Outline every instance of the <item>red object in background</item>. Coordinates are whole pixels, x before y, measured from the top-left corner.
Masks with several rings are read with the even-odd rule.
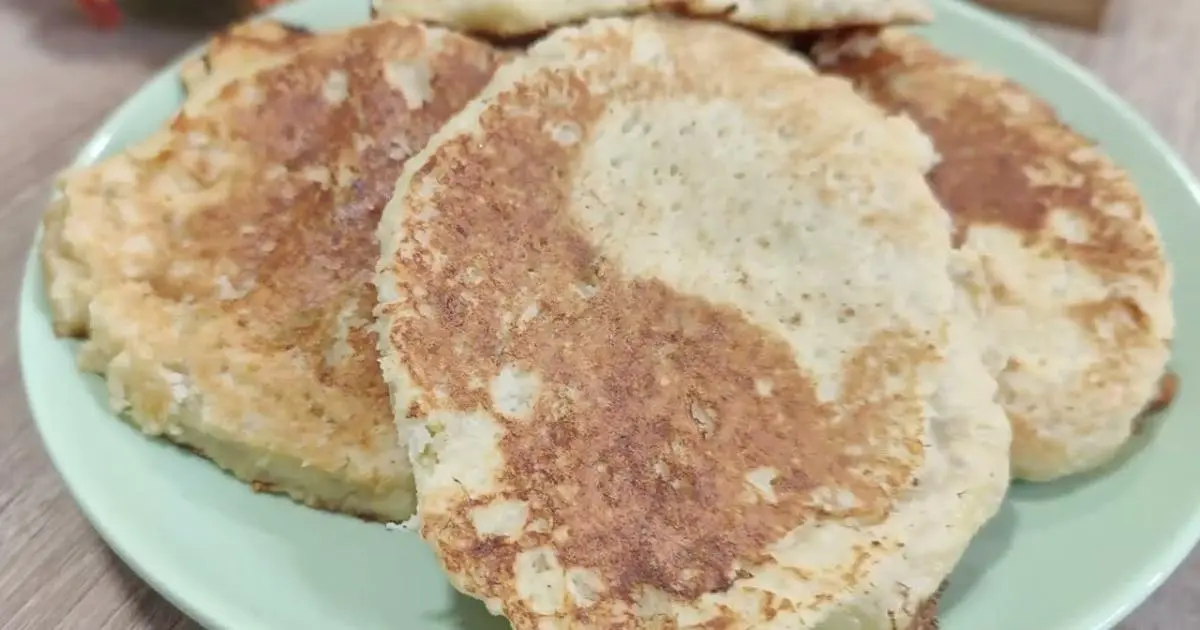
[[[93,25],[106,30],[110,30],[119,26],[124,21],[124,15],[121,9],[119,0],[75,0],[76,5]],[[230,5],[224,12],[229,14],[229,19],[234,19],[238,17],[247,17],[252,14],[269,8],[285,0],[226,0]],[[187,0],[187,2],[208,3],[218,0]],[[184,0],[173,0],[178,3]]]
[[[116,0],[76,0],[77,5],[81,8],[90,21],[97,27],[108,29],[114,28],[121,23],[122,15]]]

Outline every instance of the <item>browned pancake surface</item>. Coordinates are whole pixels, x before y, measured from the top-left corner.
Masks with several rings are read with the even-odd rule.
[[[265,55],[296,47],[303,50],[255,74],[228,82],[209,77],[166,129],[124,153],[65,177],[63,203],[48,214],[46,259],[58,332],[92,337],[80,358],[85,367],[108,374],[115,401],[143,430],[187,443],[259,487],[287,492],[308,503],[392,519],[404,519],[412,507],[411,476],[394,427],[387,388],[380,375],[371,315],[376,300],[372,280],[378,250],[373,231],[406,160],[486,83],[501,56],[484,43],[412,23],[385,21],[343,32],[311,37],[286,30]],[[256,37],[242,30],[214,49],[217,69],[236,70],[243,58],[233,50]]]
[[[999,350],[1012,350],[1000,380],[1007,409],[1015,427],[1014,467],[1018,476],[1046,479],[1092,468],[1107,460],[1128,436],[1131,422],[1151,397],[1167,356],[1166,343],[1173,325],[1169,301],[1170,272],[1156,228],[1129,176],[1088,140],[1062,122],[1051,106],[1010,80],[943,53],[915,35],[891,28],[878,34],[846,32],[824,37],[811,53],[822,68],[847,77],[872,100],[892,110],[908,114],[931,137],[942,159],[929,175],[932,187],[953,217],[957,245],[981,256],[984,277],[970,285],[987,307]],[[1066,338],[1061,329],[1045,327],[1050,320],[1059,320],[1079,338],[1040,351],[1037,336],[1049,336],[1052,343]]]

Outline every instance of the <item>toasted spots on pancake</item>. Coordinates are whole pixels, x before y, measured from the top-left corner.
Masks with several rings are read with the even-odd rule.
[[[263,66],[250,59],[227,57],[228,76],[189,77],[198,91],[163,131],[98,165],[68,174],[63,183],[62,225],[53,227],[45,255],[79,274],[50,273],[51,292],[69,294],[75,304],[55,310],[55,318],[71,317],[71,331],[88,335],[80,361],[108,376],[114,404],[147,433],[167,435],[196,448],[243,479],[258,480],[309,503],[396,519],[407,518],[414,502],[409,464],[399,449],[386,386],[379,371],[376,336],[367,324],[376,298],[371,282],[378,250],[373,231],[404,163],[387,149],[392,138],[419,147],[487,82],[501,55],[482,43],[459,36],[445,37],[435,55],[424,46],[429,29],[417,24],[390,21],[314,37]],[[400,58],[423,62],[440,87],[416,111],[383,80],[385,65]],[[357,139],[366,136],[381,142],[365,146]]]

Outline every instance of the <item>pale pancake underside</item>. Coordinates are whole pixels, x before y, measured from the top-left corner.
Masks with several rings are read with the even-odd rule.
[[[487,89],[409,162],[380,224],[379,311],[382,364],[409,442],[419,494],[418,525],[458,589],[481,599],[520,629],[611,627],[767,627],[888,630],[909,627],[1006,492],[1010,434],[970,320],[949,276],[955,260],[946,216],[922,177],[935,158],[927,139],[905,118],[886,118],[841,80],[818,77],[803,60],[744,31],[712,22],[646,17],[600,20],[554,32],[520,59],[500,69]]]
[[[199,451],[256,488],[283,492],[311,505],[387,520],[404,520],[415,504],[410,468],[397,436],[370,323],[375,296],[371,281],[378,251],[373,232],[405,159],[485,84],[499,58],[490,46],[443,30],[400,21],[382,21],[364,27],[317,36],[291,56],[277,49],[265,59],[224,58],[211,78],[195,73],[185,107],[163,130],[100,163],[65,174],[45,222],[43,258],[56,333],[87,337],[80,354],[81,368],[106,375],[113,406],[146,433],[163,436]],[[271,31],[272,25],[238,27],[247,38]],[[237,46],[210,51],[231,54]]]
[[[715,17],[765,31],[793,32],[852,26],[926,22],[933,17],[927,0],[541,0],[533,1],[511,0],[449,0],[434,2],[423,0],[374,0],[375,11],[384,16],[397,16],[443,24],[461,30],[504,36],[532,34],[595,17],[630,15],[656,11],[666,11],[702,17]]]
[[[910,114],[929,133],[943,159],[930,175],[931,186],[954,216],[964,252],[981,260],[980,273],[963,279],[980,304],[983,331],[1005,368],[1000,375],[1000,399],[1014,425],[1013,470],[1016,477],[1043,481],[1090,470],[1111,461],[1132,434],[1139,415],[1156,394],[1168,358],[1173,326],[1170,271],[1156,226],[1128,175],[1090,142],[1060,122],[1051,107],[1011,81],[944,54],[915,35],[889,28],[880,35],[831,36],[813,51],[819,65],[850,77],[864,93],[886,107]]]

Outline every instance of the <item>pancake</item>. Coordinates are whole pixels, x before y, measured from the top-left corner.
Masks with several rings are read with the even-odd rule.
[[[419,496],[416,524],[456,586],[521,628],[927,628],[935,593],[977,529],[997,511],[1008,484],[1010,434],[969,313],[955,292],[949,220],[923,178],[936,156],[927,140],[906,117],[886,117],[839,79],[821,77],[801,58],[747,31],[710,21],[648,17],[603,19],[554,32],[510,64],[407,165],[380,223],[379,311],[382,366],[408,439]]]
[[[259,19],[236,24],[212,37],[202,54],[185,61],[179,71],[185,90],[190,93],[196,91],[202,83],[212,79],[225,81],[288,61],[303,47],[314,39],[314,34],[306,29],[270,19]]]
[[[515,0],[449,0],[438,2],[419,0],[374,0],[374,9],[379,15],[404,17],[443,24],[461,30],[505,37],[539,33],[564,25],[595,17],[630,15],[654,11],[670,12],[702,17],[716,17],[763,31],[780,32],[809,31],[835,27],[928,22],[933,16],[926,0],[846,0],[835,2],[811,0],[541,0],[534,2]]]
[[[228,82],[213,78],[199,83],[179,114],[151,137],[97,164],[65,174],[46,220],[42,256],[56,333],[87,338],[80,351],[80,368],[105,374],[113,407],[142,431],[192,448],[258,489],[283,493],[309,505],[378,519],[403,520],[414,510],[412,473],[395,428],[386,385],[379,371],[371,314],[376,301],[372,280],[378,253],[374,230],[405,160],[486,83],[499,59],[490,46],[437,28],[390,21],[316,37],[284,63]],[[238,64],[219,64],[233,75]]]
[[[864,94],[893,111],[907,113],[929,134],[943,159],[930,175],[931,186],[954,217],[958,246],[981,260],[982,273],[964,280],[984,314],[982,327],[995,352],[1007,356],[1000,377],[1000,399],[1013,423],[1013,474],[1022,479],[1044,481],[1094,469],[1111,460],[1130,436],[1139,415],[1157,395],[1168,356],[1173,320],[1170,292],[1172,278],[1156,226],[1128,175],[1091,142],[1060,122],[1052,108],[1013,82],[942,53],[915,35],[890,28],[877,37],[868,33],[830,36],[813,51],[822,68],[851,78]]]

